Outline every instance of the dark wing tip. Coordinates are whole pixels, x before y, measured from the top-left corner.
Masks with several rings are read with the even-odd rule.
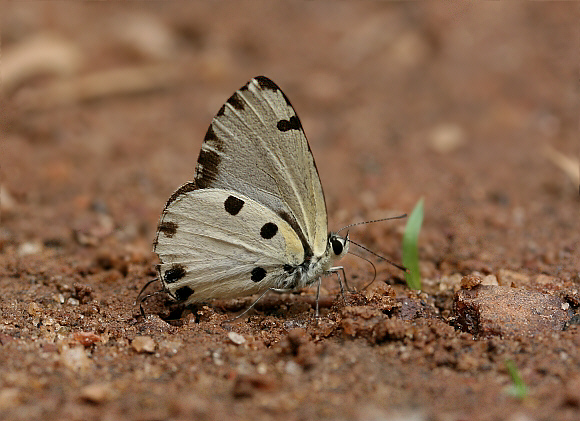
[[[287,105],[293,108],[291,103],[288,98],[280,88],[277,84],[267,77],[265,76],[257,76],[252,79],[252,81],[256,81],[261,89],[268,89],[277,92],[281,93]]]
[[[280,89],[277,84],[267,77],[263,76],[258,76],[253,78],[259,85],[261,89],[269,89],[275,91],[280,91]]]

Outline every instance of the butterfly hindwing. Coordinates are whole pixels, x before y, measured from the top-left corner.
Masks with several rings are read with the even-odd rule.
[[[289,224],[299,237],[305,251],[305,257],[322,255],[326,249],[327,237],[327,215],[323,192],[314,160],[300,121],[288,99],[276,84],[266,77],[260,76],[251,80],[231,96],[214,118],[205,136],[196,168],[195,185],[197,189],[217,188],[240,193],[270,209]]]
[[[304,255],[302,243],[290,225],[273,211],[244,195],[227,190],[211,188],[191,190],[191,184],[186,184],[173,195],[164,211],[159,226],[155,249],[161,260],[159,272],[164,288],[174,297],[187,303],[198,302],[213,298],[230,298],[258,293],[271,288],[286,288],[292,281],[291,268],[301,263]]]

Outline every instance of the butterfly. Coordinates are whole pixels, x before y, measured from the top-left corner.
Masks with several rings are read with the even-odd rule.
[[[349,238],[328,231],[327,212],[324,195],[315,162],[300,120],[287,97],[273,81],[263,76],[258,76],[236,91],[217,112],[206,133],[196,166],[194,180],[183,185],[170,196],[161,215],[153,248],[161,262],[156,269],[164,290],[174,299],[189,304],[218,298],[225,299],[276,291],[294,291],[318,282],[318,294],[322,275],[344,271],[341,266],[333,266],[334,262],[346,255],[349,249]]]

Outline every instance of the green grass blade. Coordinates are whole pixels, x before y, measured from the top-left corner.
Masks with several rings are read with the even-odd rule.
[[[421,289],[421,278],[419,266],[418,245],[418,237],[421,229],[423,218],[423,198],[421,198],[416,205],[409,218],[406,225],[403,241],[402,259],[403,265],[411,272],[405,274],[406,284],[412,289]]]
[[[512,381],[512,385],[506,391],[513,396],[520,399],[524,399],[528,394],[528,390],[527,386],[523,380],[515,364],[512,360],[506,360],[505,364],[510,376]]]

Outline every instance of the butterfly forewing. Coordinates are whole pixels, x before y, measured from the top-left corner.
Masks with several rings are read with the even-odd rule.
[[[320,256],[325,252],[327,241],[327,215],[323,192],[314,160],[297,114],[286,97],[277,85],[268,78],[261,76],[253,79],[231,96],[214,118],[206,134],[196,168],[195,183],[197,189],[218,188],[241,193],[270,209],[289,224],[299,237],[304,249],[305,259],[310,255]]]

